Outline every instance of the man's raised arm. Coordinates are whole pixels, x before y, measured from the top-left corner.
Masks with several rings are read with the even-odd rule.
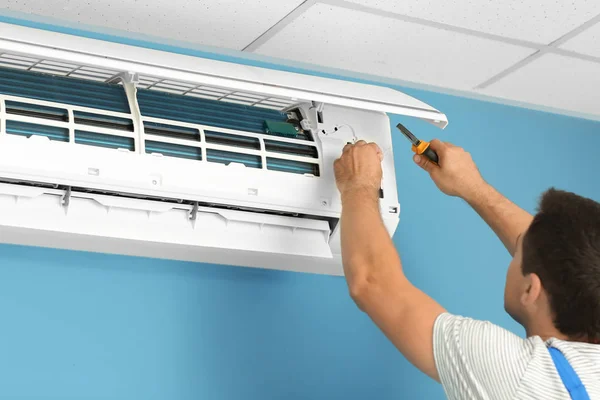
[[[448,195],[461,197],[469,203],[472,207],[493,230],[503,243],[512,256],[514,255],[516,243],[518,236],[527,230],[533,219],[532,215],[522,209],[502,195],[483,179],[471,157],[465,150],[449,143],[433,140],[430,147],[437,152],[440,159],[439,167],[432,164],[424,157],[415,156],[415,162],[429,173],[432,179],[441,191]]]

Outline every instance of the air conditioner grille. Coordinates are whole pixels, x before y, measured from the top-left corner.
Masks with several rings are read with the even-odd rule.
[[[266,134],[264,124],[265,120],[274,120],[283,122],[287,120],[287,115],[278,111],[243,105],[221,102],[213,100],[194,98],[142,89],[138,91],[138,99],[141,112],[143,116],[197,124],[241,131]]]
[[[129,105],[125,93],[120,85],[94,82],[81,79],[69,78],[29,71],[22,71],[6,68],[0,68],[0,94],[24,97],[34,99],[67,104],[125,113],[130,113]]]
[[[311,135],[301,130],[297,120],[295,137],[293,124],[286,125],[289,117],[286,112],[262,107],[268,105],[280,108],[291,105],[291,100],[271,98],[252,93],[234,92],[225,89],[140,77],[140,87],[146,81],[148,89],[137,89],[137,100],[141,113],[139,120],[131,112],[124,85],[71,78],[71,70],[110,78],[113,71],[105,71],[85,66],[63,65],[59,62],[29,59],[18,56],[11,58],[3,53],[0,57],[0,115],[5,115],[0,126],[5,128],[2,133],[27,137],[42,136],[54,141],[68,142],[113,150],[117,149],[183,159],[224,164],[241,164],[245,167],[304,175],[319,176],[319,153]],[[267,120],[270,126],[277,126],[282,132],[266,133]],[[20,69],[3,68],[8,62],[14,62]],[[33,72],[41,65],[50,73]],[[201,98],[194,95],[200,93],[209,98]]]

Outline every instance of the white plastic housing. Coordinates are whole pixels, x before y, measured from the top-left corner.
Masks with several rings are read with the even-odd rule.
[[[427,119],[443,128],[447,122],[445,116],[429,106],[399,92],[384,88],[237,65],[13,26],[0,23],[0,50],[38,60],[36,67],[49,60],[53,62],[107,69],[106,82],[121,77],[131,105],[131,115],[0,94],[0,242],[130,255],[339,275],[343,274],[340,252],[339,223],[341,205],[333,174],[333,163],[346,143],[357,138],[378,143],[384,152],[381,215],[391,236],[398,225],[400,209],[397,195],[390,126],[386,111]],[[143,131],[144,122],[173,124],[173,121],[141,116],[136,103],[134,81],[138,73],[141,80],[154,80],[157,90],[165,80],[173,87],[189,87],[186,93],[205,88],[207,84],[230,93],[244,91],[268,108],[298,108],[313,133],[318,154],[319,176],[293,174],[232,163],[228,165],[169,157],[144,152],[144,140],[152,138]],[[93,128],[97,132],[131,137],[140,145],[133,151],[95,147],[73,143],[74,132],[79,128],[76,122],[44,121],[25,115],[7,115],[5,102],[10,100],[69,110],[70,117],[76,111],[131,118],[136,126],[133,133],[113,132],[107,128]],[[24,137],[6,134],[6,119],[65,128],[71,133],[69,142],[52,141],[40,136]],[[179,126],[198,129],[203,139],[205,129],[259,138],[261,150],[242,150],[265,160],[271,155],[264,146],[264,139],[300,144],[297,139],[288,139],[176,121]],[[226,146],[202,142],[202,149],[232,150]],[[278,154],[282,159],[304,161],[300,156]],[[163,139],[167,143],[181,144],[179,139]]]

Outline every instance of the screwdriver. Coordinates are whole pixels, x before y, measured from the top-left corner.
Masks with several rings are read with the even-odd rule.
[[[397,127],[412,143],[412,150],[415,154],[423,156],[430,160],[433,164],[438,165],[439,159],[437,154],[434,150],[430,148],[430,143],[426,141],[422,141],[416,138],[405,126],[398,122]]]

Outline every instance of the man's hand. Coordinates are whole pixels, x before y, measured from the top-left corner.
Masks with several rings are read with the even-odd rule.
[[[381,149],[374,143],[367,144],[365,141],[361,140],[354,145],[348,144],[344,147],[342,156],[334,162],[334,169],[337,186],[342,196],[347,192],[360,191],[377,194],[380,188],[382,176],[382,170],[381,163],[383,156]]]
[[[506,198],[485,182],[470,155],[463,149],[446,142],[442,142],[434,139],[431,143],[431,148],[439,155],[439,166],[434,165],[423,156],[414,156],[414,161],[429,173],[434,182],[442,192],[452,196],[458,196],[466,200],[493,230],[501,240],[512,256],[516,250],[516,238],[529,227],[533,217]]]
[[[437,152],[439,159],[439,166],[434,165],[426,157],[415,155],[414,158],[415,163],[428,172],[434,182],[441,191],[448,195],[461,197],[466,200],[471,197],[485,185],[485,183],[477,167],[473,161],[470,154],[463,149],[447,142],[442,142],[436,139],[430,143],[431,149]]]

